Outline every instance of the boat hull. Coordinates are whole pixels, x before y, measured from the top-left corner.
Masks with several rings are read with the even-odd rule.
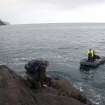
[[[96,59],[96,60],[92,62],[87,60],[89,59],[85,58],[80,61],[80,65],[82,66],[95,67],[96,67],[104,63],[105,63],[105,57],[101,57],[100,59]]]

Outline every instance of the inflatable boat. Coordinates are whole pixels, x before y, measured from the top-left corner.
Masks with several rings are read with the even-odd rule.
[[[80,62],[80,66],[83,66],[94,67],[94,68],[104,63],[105,63],[105,57],[100,57],[100,59],[96,59],[96,60],[91,62],[90,60],[89,62],[87,58],[82,59]]]

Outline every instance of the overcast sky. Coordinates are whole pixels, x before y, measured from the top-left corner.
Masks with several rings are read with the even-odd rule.
[[[10,22],[12,24],[17,24],[40,23],[47,23],[64,22],[105,22],[105,0],[0,0],[0,19]]]

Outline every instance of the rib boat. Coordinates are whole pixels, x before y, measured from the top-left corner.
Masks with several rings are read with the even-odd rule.
[[[85,58],[80,61],[80,65],[82,66],[95,67],[96,67],[104,63],[105,63],[105,57],[100,57],[100,59],[96,59],[95,61],[88,61],[88,58]]]

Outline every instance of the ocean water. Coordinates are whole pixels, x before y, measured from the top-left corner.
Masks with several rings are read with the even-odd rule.
[[[47,59],[50,63],[49,68],[48,66],[47,70],[50,75],[57,76],[68,79],[73,81],[77,87],[79,87],[81,91],[83,91],[86,96],[95,103],[99,105],[105,105],[105,64],[102,65],[95,69],[84,70],[80,70],[80,60],[87,56],[87,50],[90,48],[95,49],[98,55],[105,56],[105,24],[39,24],[33,25],[29,24],[31,25],[21,25],[1,26],[0,29],[0,64],[5,64],[7,65],[16,72],[20,75],[24,75],[25,70],[24,68],[24,64],[28,62],[28,60],[40,58]]]

